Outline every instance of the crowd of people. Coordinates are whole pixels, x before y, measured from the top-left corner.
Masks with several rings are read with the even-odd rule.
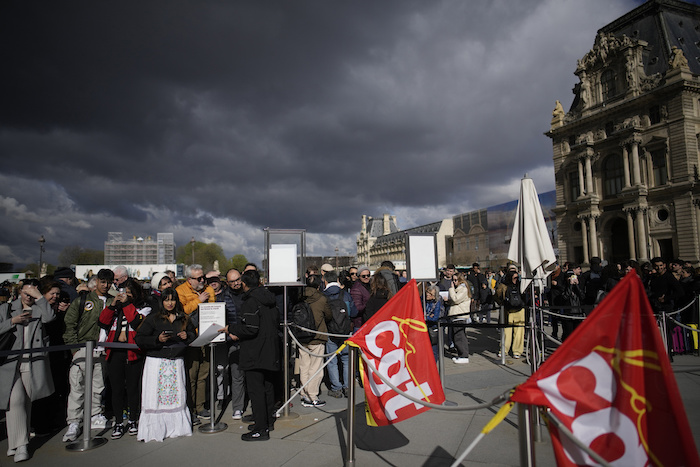
[[[129,277],[127,268],[101,269],[85,283],[79,283],[69,268],[58,268],[52,276],[22,281],[12,292],[0,287],[0,300],[7,299],[0,309],[0,337],[12,339],[11,349],[37,349],[51,345],[97,343],[93,356],[92,381],[86,381],[86,346],[61,351],[29,353],[0,358],[0,410],[6,410],[9,455],[17,462],[29,459],[28,444],[31,432],[48,433],[67,425],[62,439],[66,442],[76,441],[83,429],[110,429],[113,440],[129,434],[144,442],[191,435],[193,427],[212,416],[213,403],[219,410],[229,404],[233,418],[251,423],[242,439],[248,441],[267,440],[274,427],[276,410],[284,401],[282,367],[289,364],[301,393],[303,407],[323,408],[322,389],[325,381],[328,397],[344,398],[355,375],[348,374],[348,352],[345,347],[329,364],[325,373],[320,371],[325,359],[339,350],[347,334],[355,332],[400,290],[407,278],[387,260],[373,274],[368,267],[353,267],[339,273],[329,264],[306,268],[303,287],[287,295],[278,287],[265,287],[255,264],[247,264],[243,271],[232,269],[222,275],[217,271],[206,272],[196,263],[185,268],[183,281],[176,279],[173,272],[158,273],[145,283]],[[484,273],[476,262],[467,272],[449,264],[441,271],[440,278],[422,288],[425,319],[436,360],[442,350],[457,364],[469,364],[467,326],[473,322],[491,324],[492,312],[502,305],[510,327],[504,327],[506,351],[519,359],[523,352],[527,304],[534,298],[520,292],[518,268],[514,265]],[[669,312],[686,306],[700,293],[700,282],[692,266],[676,259],[668,265],[658,257],[643,266],[633,261],[606,264],[592,257],[590,270],[582,273],[579,265],[566,262],[552,274],[545,295],[533,299],[564,317],[551,320],[554,337],[568,338],[578,322],[565,316],[583,316],[615,286],[624,274],[635,271],[643,280],[655,312]],[[227,338],[211,368],[209,348],[188,346],[197,337],[199,304],[207,302],[224,302],[226,323],[220,330]],[[282,362],[280,313],[285,295],[290,309],[299,303],[309,310],[311,331],[290,362]],[[91,385],[90,427],[82,427],[86,384]],[[217,372],[216,400],[208,400],[208,372]],[[438,320],[448,321],[444,349],[438,349]],[[687,307],[679,318],[683,323],[697,323],[696,307]],[[244,417],[248,404],[253,414]]]

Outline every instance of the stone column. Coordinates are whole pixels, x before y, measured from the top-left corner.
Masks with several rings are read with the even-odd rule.
[[[624,174],[624,178],[625,188],[630,188],[630,179],[629,160],[629,156],[626,144],[621,144],[622,150],[623,164]]]
[[[598,247],[598,239],[596,225],[596,216],[589,216],[590,234],[590,244],[591,248],[590,249],[591,256],[599,256]]]
[[[634,186],[639,186],[641,183],[641,177],[639,156],[639,152],[638,148],[639,142],[636,138],[632,139],[631,143],[632,155],[631,153],[632,160],[633,174]]]
[[[637,259],[646,259],[646,244],[645,244],[647,237],[646,235],[642,208],[636,208],[637,240]]]
[[[586,186],[587,194],[592,194],[593,192],[592,166],[591,165],[591,157],[592,156],[588,155],[585,162],[586,164]]]
[[[583,263],[589,263],[589,254],[588,233],[587,218],[582,216],[581,221],[582,232],[583,248]]]
[[[625,212],[626,212],[627,228],[629,248],[629,259],[636,259],[635,246],[634,228],[634,224],[632,214],[632,209],[626,209]]]
[[[584,183],[583,166],[581,159],[579,157],[578,162],[578,172],[580,191],[580,195],[582,195],[586,193],[586,188]]]

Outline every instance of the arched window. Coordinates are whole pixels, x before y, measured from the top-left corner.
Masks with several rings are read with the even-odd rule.
[[[607,70],[601,74],[601,82],[603,94],[603,99],[607,100],[617,95],[616,76],[615,72],[612,70]]]
[[[624,177],[623,160],[621,154],[615,154],[607,157],[603,164],[603,184],[604,198],[612,197],[621,192],[624,185]]]

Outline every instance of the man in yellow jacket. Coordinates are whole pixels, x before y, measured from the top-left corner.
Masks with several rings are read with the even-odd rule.
[[[193,413],[192,421],[194,425],[201,423],[200,418],[210,418],[210,412],[205,408],[206,394],[206,383],[209,373],[210,367],[208,346],[199,348],[193,347],[188,348],[185,355],[185,364],[189,379],[188,405]],[[195,326],[198,327],[198,308],[200,303],[215,301],[215,293],[211,286],[205,285],[205,278],[202,265],[192,264],[185,269],[186,281],[176,288],[181,303],[185,312],[189,316]]]

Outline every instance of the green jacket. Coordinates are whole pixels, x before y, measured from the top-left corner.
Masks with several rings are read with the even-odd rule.
[[[99,337],[99,330],[98,319],[100,314],[104,308],[112,303],[113,297],[108,295],[105,306],[95,291],[91,291],[87,296],[85,302],[84,309],[81,316],[80,304],[81,300],[81,296],[73,300],[66,313],[64,320],[66,328],[63,337],[66,344],[72,344],[83,343],[87,341],[97,341]]]

